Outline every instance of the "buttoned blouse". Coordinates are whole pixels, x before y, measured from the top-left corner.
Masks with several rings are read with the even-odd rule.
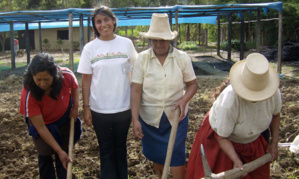
[[[263,131],[264,131],[270,126],[273,116],[274,116],[280,113],[282,105],[281,96],[280,90],[278,89],[275,94],[271,97],[265,100],[258,102],[251,102],[244,99],[238,96],[234,91],[231,85],[228,85],[213,104],[213,106],[210,111],[209,117],[209,121],[212,128],[218,135],[223,137],[227,137],[234,142],[246,144],[251,142],[257,139]]]
[[[186,53],[171,47],[170,51],[162,67],[160,62],[156,56],[152,48],[144,51],[139,54],[135,63],[132,76],[132,82],[139,84],[142,84],[142,92],[140,108],[139,114],[144,121],[146,123],[157,128],[159,127],[160,120],[164,111],[171,124],[174,111],[174,106],[177,101],[184,95],[185,83],[196,79],[191,60],[189,56]],[[188,110],[188,106],[187,105],[185,114]]]

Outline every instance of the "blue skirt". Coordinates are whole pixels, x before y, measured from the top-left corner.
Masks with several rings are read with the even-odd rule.
[[[141,123],[144,136],[142,140],[142,147],[143,153],[147,159],[159,164],[164,165],[166,156],[169,138],[171,130],[171,125],[164,111],[160,123],[159,128],[154,127],[147,124],[139,117],[139,120]],[[185,165],[186,155],[186,147],[185,145],[187,136],[188,124],[189,119],[188,112],[184,119],[179,123],[176,136],[172,157],[170,166],[180,166]]]

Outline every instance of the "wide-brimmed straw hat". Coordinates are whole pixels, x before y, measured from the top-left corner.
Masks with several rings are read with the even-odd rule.
[[[178,36],[177,31],[171,31],[169,21],[168,16],[165,12],[164,14],[153,13],[151,20],[151,22],[150,27],[148,32],[140,32],[139,34],[145,38],[151,39],[166,40],[172,40]]]
[[[269,98],[274,95],[277,90],[279,86],[279,79],[278,75],[274,69],[270,66],[268,61],[265,56],[259,53],[253,53],[248,55],[246,59],[238,62],[233,65],[230,71],[230,81],[234,90],[237,94],[237,95],[246,100],[253,101],[261,101]]]

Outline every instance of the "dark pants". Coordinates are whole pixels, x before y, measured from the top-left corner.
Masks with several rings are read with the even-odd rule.
[[[112,114],[102,114],[92,111],[92,118],[94,129],[96,133],[99,145],[100,151],[100,161],[101,165],[100,178],[103,179],[128,179],[127,160],[127,147],[126,143],[127,137],[128,132],[131,121],[131,112],[132,111],[128,110],[123,112]]]
[[[55,174],[54,163],[52,156],[47,155],[47,156],[38,155],[39,171],[40,175],[40,179],[54,179],[56,178]],[[55,164],[56,172],[58,179],[66,179],[67,173],[67,172],[64,168],[60,160],[58,155],[55,155]]]

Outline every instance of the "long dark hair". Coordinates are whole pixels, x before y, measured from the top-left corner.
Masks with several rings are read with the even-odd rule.
[[[96,7],[93,12],[92,17],[92,23],[95,35],[97,36],[95,37],[100,37],[100,34],[96,28],[95,23],[95,16],[99,14],[106,15],[111,18],[115,21],[113,32],[115,32],[117,24],[116,23],[116,18],[114,14],[111,9],[105,6],[99,6],[101,7]]]
[[[60,92],[62,88],[62,84],[63,76],[59,66],[55,63],[53,58],[50,54],[46,53],[40,53],[36,55],[35,55],[27,68],[25,72],[23,81],[23,85],[25,89],[29,90],[36,100],[41,101],[42,97],[44,94],[44,90],[43,90],[36,85],[33,79],[33,76],[40,72],[48,72],[53,78],[53,82],[51,86],[52,87],[52,91],[51,91],[49,96],[54,99],[58,99],[56,97]]]

